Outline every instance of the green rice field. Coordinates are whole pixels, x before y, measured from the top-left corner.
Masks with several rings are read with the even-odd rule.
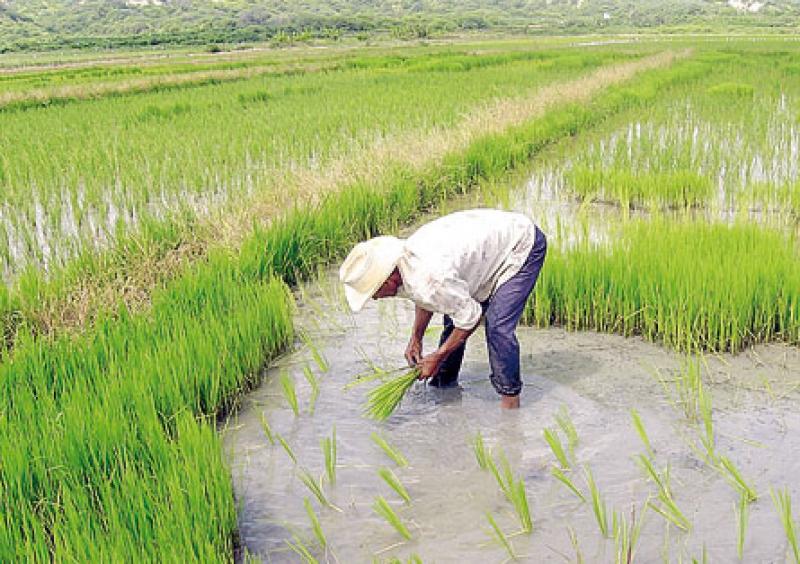
[[[767,342],[795,348],[800,342],[800,169],[800,46],[792,40],[681,38],[610,42],[574,38],[435,42],[429,44],[246,50],[215,55],[184,52],[25,58],[0,58],[0,317],[0,561],[231,561],[248,555],[220,430],[273,363],[290,350],[309,350],[321,374],[326,363],[306,334],[295,329],[296,302],[309,308],[302,284],[326,272],[361,238],[404,230],[425,214],[476,204],[526,211],[549,234],[550,254],[523,322],[543,330],[596,331],[649,342],[692,359],[701,355],[742,354]],[[774,486],[775,528],[797,562],[791,468],[778,469]],[[503,476],[500,458],[494,470],[526,533],[536,536],[539,505],[527,508],[524,474]],[[712,421],[700,374],[686,362],[677,396],[693,403],[695,422]],[[603,527],[601,494],[587,466],[587,495],[604,536],[624,544],[620,514]],[[732,462],[709,446],[713,431],[706,431],[705,463],[744,490]],[[319,551],[290,539],[286,561],[315,561],[328,553],[318,533]],[[374,511],[403,538],[410,531],[382,496],[374,500]],[[325,428],[328,481],[336,475],[336,431]],[[503,518],[489,514],[483,523],[498,546],[504,546]],[[679,529],[686,524],[670,508],[671,492],[662,487],[659,506]],[[331,510],[310,474],[300,476],[321,509]],[[282,377],[283,393],[298,415],[294,381]],[[405,492],[397,476],[385,468],[379,475],[395,492]],[[264,429],[267,437],[295,457],[291,444]],[[305,377],[315,394],[324,393],[310,369]],[[744,496],[737,515],[745,515],[753,501]],[[299,505],[314,523],[312,503]]]

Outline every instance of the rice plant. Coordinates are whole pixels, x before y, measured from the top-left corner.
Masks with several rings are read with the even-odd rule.
[[[562,468],[566,469],[570,469],[570,464],[560,439],[556,431],[546,427],[543,431],[544,437]]]
[[[490,456],[486,450],[484,441],[481,433],[478,430],[472,442],[473,449],[478,464],[481,469],[486,470],[488,469],[488,460]]]
[[[383,467],[378,472],[380,476],[406,503],[410,503],[411,499],[406,489],[391,469]]]
[[[629,564],[634,561],[635,553],[639,540],[644,520],[644,515],[642,512],[637,521],[635,507],[631,507],[631,511],[630,522],[627,521],[624,515],[615,511],[613,520],[614,524],[613,529],[613,533],[615,549],[615,560],[616,564]]]
[[[635,408],[631,408],[630,412],[634,427],[647,452],[649,457],[653,458],[655,455],[648,436],[645,429],[644,425],[638,412]]]
[[[698,402],[701,419],[703,427],[703,433],[701,436],[701,443],[704,447],[707,459],[712,463],[716,460],[715,443],[713,424],[711,400],[709,392],[701,385],[697,391],[698,397]]]
[[[795,563],[800,563],[800,545],[798,545],[797,532],[797,526],[794,520],[792,512],[791,499],[788,488],[783,488],[785,489],[776,491],[771,488],[770,492],[774,505],[779,515],[789,547],[791,548]]]
[[[601,533],[603,537],[608,538],[611,532],[609,524],[608,509],[605,501],[602,497],[589,467],[587,465],[584,469],[585,478],[592,502],[592,508]]]
[[[652,501],[648,501],[647,507],[653,510],[677,527],[685,531],[689,531],[691,524],[679,509],[673,497],[670,485],[669,468],[662,474],[657,471],[651,459],[644,455],[638,455],[637,461],[648,477],[657,486],[657,499],[660,503],[660,505]]]
[[[307,332],[300,332],[300,337],[303,343],[309,350],[319,370],[323,373],[327,373],[330,367],[328,362]]]
[[[565,486],[583,502],[587,501],[584,496],[578,489],[575,485],[563,471],[557,466],[551,466],[551,474],[557,479]]]
[[[304,506],[312,526],[312,530],[317,541],[321,549],[326,549],[328,545],[327,537],[325,536],[318,518],[314,511],[310,501],[308,498],[304,498]]]
[[[299,408],[294,379],[286,371],[282,371],[280,377],[280,382],[283,395],[295,416],[299,416]]]
[[[300,479],[303,483],[316,498],[321,505],[340,512],[341,510],[329,501],[322,488],[322,479],[316,480],[307,469],[299,469],[299,475]]]
[[[297,536],[293,536],[292,541],[286,540],[287,545],[293,552],[299,556],[304,564],[319,564],[319,560],[315,557],[313,555],[307,545]]]
[[[487,520],[491,528],[490,533],[493,539],[505,549],[510,559],[516,560],[517,558],[509,538],[499,527],[491,513],[487,512],[486,515]]]
[[[260,420],[262,429],[269,443],[274,446],[276,442],[275,435],[264,413],[260,414]]]
[[[745,480],[733,462],[727,457],[719,454],[718,459],[721,471],[731,484],[747,499],[748,503],[758,500],[757,491]]]
[[[324,457],[326,474],[329,482],[332,484],[336,482],[337,449],[336,429],[334,425],[330,438],[326,437],[320,441]]]
[[[401,519],[382,496],[378,496],[373,505],[373,509],[377,514],[385,519],[401,536],[407,540],[410,540],[412,536],[410,532]]]
[[[309,366],[305,365],[303,368],[303,373],[306,380],[310,387],[311,391],[309,402],[309,414],[314,414],[316,403],[320,390],[318,379],[314,374]]]
[[[292,448],[291,447],[282,435],[276,433],[275,437],[286,453],[295,465],[297,463],[297,458]]]
[[[577,431],[566,407],[562,405],[555,417],[556,422],[566,437],[567,439],[567,444],[570,456],[574,457],[576,449],[579,443],[579,439]]]
[[[379,446],[387,456],[397,464],[397,466],[402,467],[408,466],[408,462],[404,455],[401,452],[391,445],[382,437],[378,433],[372,432],[371,438],[375,444]]]
[[[521,525],[522,532],[527,534],[531,533],[533,529],[533,525],[528,502],[524,480],[521,478],[515,478],[513,472],[505,454],[501,451],[497,456],[501,459],[499,468],[493,457],[486,457],[487,468],[494,477],[501,491],[514,508]]]
[[[744,492],[741,492],[738,507],[734,503],[734,512],[736,516],[737,524],[737,555],[740,560],[743,558],[744,544],[745,544],[749,515],[749,506],[750,502]]]
[[[400,403],[406,393],[417,380],[419,376],[419,370],[414,368],[379,385],[368,393],[368,401],[365,413],[370,417],[377,420],[384,420],[390,416]]]

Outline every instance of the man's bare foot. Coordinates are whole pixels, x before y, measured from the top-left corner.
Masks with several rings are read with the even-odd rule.
[[[501,396],[501,407],[505,409],[515,409],[519,408],[520,404],[519,395],[515,396]]]

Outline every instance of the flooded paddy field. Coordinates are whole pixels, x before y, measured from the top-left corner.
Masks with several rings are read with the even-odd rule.
[[[225,437],[238,501],[242,549],[265,562],[292,562],[300,558],[286,546],[300,538],[321,561],[364,562],[417,555],[425,562],[504,561],[509,555],[490,535],[485,513],[490,512],[506,535],[520,530],[519,522],[492,475],[479,467],[472,444],[478,432],[496,455],[504,451],[514,473],[525,481],[533,522],[533,533],[510,538],[515,554],[526,561],[549,562],[571,561],[606,562],[617,560],[619,543],[601,534],[586,484],[585,467],[590,470],[609,511],[642,526],[635,552],[636,561],[690,561],[706,553],[710,561],[736,561],[739,491],[703,455],[701,422],[689,420],[678,392],[686,358],[645,341],[595,333],[519,328],[524,379],[522,409],[503,413],[488,379],[488,363],[481,333],[471,337],[459,386],[443,390],[416,383],[394,415],[383,424],[362,416],[368,384],[345,390],[347,384],[366,369],[365,358],[391,368],[401,361],[414,311],[403,300],[370,304],[356,319],[341,310],[332,279],[324,292],[307,293],[297,317],[324,359],[321,367],[307,346],[283,358],[265,374],[264,385],[247,398],[241,410],[228,421]],[[800,351],[795,347],[765,344],[740,355],[704,356],[702,373],[713,402],[713,423],[717,454],[730,458],[759,497],[750,507],[742,557],[749,562],[784,562],[787,541],[769,491],[787,486],[794,495],[800,463],[795,454],[800,446]],[[636,460],[648,452],[632,423],[631,408],[640,413],[658,471],[669,470],[671,492],[678,507],[691,525],[684,532],[646,505],[659,505],[657,489]],[[557,460],[542,435],[547,427],[560,432],[555,417],[567,412],[579,437],[565,473],[587,500],[583,502],[551,474]],[[379,494],[390,502],[412,534],[407,542],[371,508]],[[334,428],[339,447],[335,484],[324,479],[324,458],[320,443]],[[311,498],[329,546],[324,552],[316,548],[303,498]],[[382,467],[390,467],[407,489],[412,501],[406,505],[377,474]],[[321,507],[299,476],[306,471],[323,482],[323,491],[336,509]],[[282,392],[279,375],[287,373],[296,381],[300,413],[295,417]],[[408,466],[397,466],[371,438],[377,432],[407,458]],[[295,465],[279,442],[272,446],[265,435],[263,421],[287,442],[297,459]],[[308,368],[315,373],[320,389],[313,413],[309,413],[311,390],[303,374]],[[427,350],[435,346],[436,331],[429,331]]]

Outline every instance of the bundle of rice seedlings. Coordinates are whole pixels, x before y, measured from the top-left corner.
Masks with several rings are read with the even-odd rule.
[[[368,404],[365,411],[366,415],[377,420],[384,420],[390,416],[400,403],[405,394],[419,377],[419,369],[413,368],[379,385],[368,393]]]

